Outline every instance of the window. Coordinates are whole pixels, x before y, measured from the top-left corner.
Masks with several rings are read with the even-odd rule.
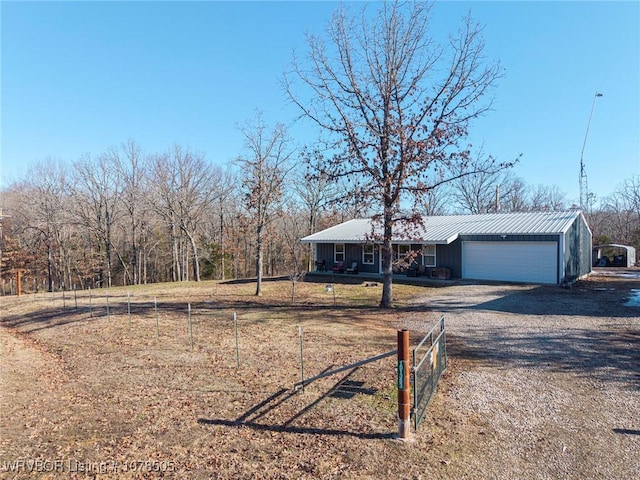
[[[365,244],[363,247],[363,258],[362,263],[371,265],[374,264],[374,245],[372,244]]]
[[[407,244],[400,244],[396,247],[398,247],[398,260],[400,261],[404,261],[409,255],[411,250],[411,246]]]
[[[423,265],[426,267],[436,267],[436,245],[423,245],[422,251],[423,259]]]
[[[345,245],[343,244],[334,244],[334,262],[344,262],[345,260]]]

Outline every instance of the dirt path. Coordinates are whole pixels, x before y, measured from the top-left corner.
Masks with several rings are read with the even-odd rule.
[[[20,452],[16,447],[24,442],[29,442],[31,438],[29,429],[39,420],[28,414],[34,403],[40,398],[48,395],[58,389],[64,381],[64,375],[61,370],[58,359],[45,351],[28,337],[0,326],[0,356],[2,360],[0,366],[0,429],[2,433],[0,437],[0,450],[8,455],[4,458],[15,458]]]

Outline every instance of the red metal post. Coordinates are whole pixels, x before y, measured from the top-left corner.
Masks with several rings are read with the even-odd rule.
[[[17,296],[21,296],[21,271],[22,270],[18,269],[16,271],[16,290]]]
[[[410,408],[411,404],[410,395],[410,359],[409,336],[409,331],[405,329],[397,331],[398,371],[398,376],[397,380],[398,384],[398,437],[401,439],[408,439],[410,432]]]

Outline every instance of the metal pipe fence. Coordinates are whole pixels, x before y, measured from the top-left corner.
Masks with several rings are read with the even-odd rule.
[[[435,392],[440,376],[446,371],[447,365],[445,320],[443,315],[439,320],[412,351],[412,366],[411,370],[413,390],[413,406],[412,413],[414,420],[414,428],[417,429]]]

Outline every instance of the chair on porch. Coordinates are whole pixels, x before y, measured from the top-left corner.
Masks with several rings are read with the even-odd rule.
[[[359,262],[356,261],[352,262],[350,267],[346,268],[346,273],[355,274],[359,273],[358,272],[358,263]]]
[[[332,268],[332,271],[335,273],[343,273],[344,271],[344,262],[340,261],[341,262],[337,262]]]

